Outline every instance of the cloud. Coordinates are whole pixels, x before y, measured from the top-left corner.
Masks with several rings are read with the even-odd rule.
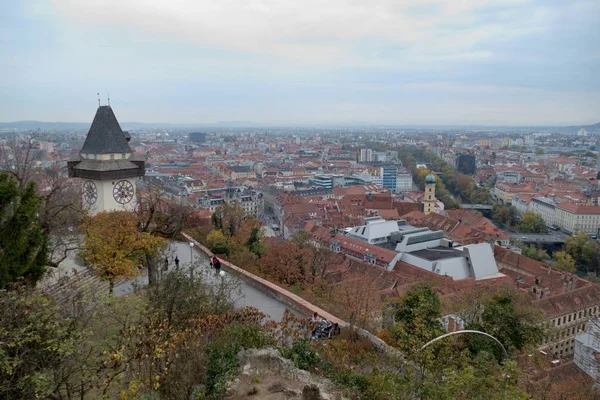
[[[282,57],[292,61],[322,64],[335,63],[356,63],[358,59],[368,63],[372,54],[364,51],[364,47],[395,47],[398,53],[410,56],[414,52],[432,57],[436,54],[455,52],[465,54],[476,54],[479,49],[474,48],[499,35],[511,36],[518,32],[515,25],[519,23],[519,11],[528,1],[514,0],[505,2],[497,17],[488,15],[499,9],[495,0],[435,0],[420,2],[401,0],[286,0],[239,1],[231,0],[86,0],[54,0],[55,7],[75,20],[88,24],[125,28],[139,32],[161,35],[211,48],[225,48],[246,53]],[[537,13],[531,28],[552,22],[548,13]],[[415,13],[415,4],[422,10]]]

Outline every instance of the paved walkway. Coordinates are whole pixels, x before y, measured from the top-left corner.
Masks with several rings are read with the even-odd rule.
[[[235,303],[236,307],[251,306],[255,307],[266,314],[276,321],[280,321],[287,306],[270,296],[247,284],[236,276],[224,271],[217,277],[209,264],[208,258],[200,251],[194,247],[193,252],[194,267],[195,273],[202,273],[208,281],[218,285],[220,280],[230,281],[239,286],[239,293],[234,294]],[[74,253],[70,254],[68,258],[64,260],[56,271],[55,277],[48,279],[52,283],[58,276],[71,274],[73,269],[80,271],[87,268],[80,264]],[[115,285],[113,290],[115,296],[122,296],[133,291],[134,285],[147,285],[148,281],[147,270],[134,280]],[[189,268],[191,255],[191,249],[188,243],[180,242],[172,242],[172,247],[174,252],[173,258],[177,255],[180,261],[180,268]],[[175,268],[173,261],[168,269]],[[294,310],[290,309],[294,314],[299,315]]]
[[[223,271],[221,276],[217,278],[210,267],[208,258],[200,251],[196,248],[193,248],[193,255],[195,270],[199,273],[208,271],[207,275],[212,282],[218,279],[232,280],[238,284],[241,291],[241,295],[235,302],[236,306],[252,306],[267,314],[275,321],[280,321],[285,309],[290,307],[288,307],[276,299],[256,289],[230,273]],[[191,249],[188,243],[179,242],[174,243],[176,253],[180,261],[180,268],[189,266],[191,254]],[[289,309],[295,314],[299,314],[293,310]]]

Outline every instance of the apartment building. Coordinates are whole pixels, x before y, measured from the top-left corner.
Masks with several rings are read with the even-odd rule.
[[[539,214],[544,220],[547,226],[560,226],[557,217],[556,208],[557,202],[551,198],[543,197],[539,197],[535,198],[532,198],[529,204],[529,209]]]
[[[589,235],[598,235],[600,230],[600,206],[583,206],[574,204],[567,202],[562,202],[556,206],[556,217],[557,225],[569,232],[573,233],[579,231],[581,231]]]
[[[497,183],[494,189],[494,194],[499,201],[504,204],[512,204],[512,199],[515,194],[528,193],[534,193],[534,189],[530,186],[526,184],[508,183]]]
[[[550,350],[558,357],[566,359],[573,357],[575,349],[575,342],[577,334],[586,330],[588,319],[600,317],[600,288],[588,281],[580,278],[575,275],[558,271],[547,265],[527,257],[520,255],[500,246],[495,246],[494,251],[495,258],[502,273],[511,277],[515,283],[523,290],[527,290],[534,298],[531,304],[541,310],[547,322],[548,334],[540,347]]]

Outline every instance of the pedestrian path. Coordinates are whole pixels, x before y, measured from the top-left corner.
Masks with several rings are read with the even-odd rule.
[[[298,313],[288,307],[283,303],[251,286],[236,276],[222,270],[222,275],[217,277],[212,271],[214,271],[210,265],[208,257],[195,247],[190,247],[188,243],[182,242],[174,242],[174,247],[182,267],[190,265],[190,260],[193,258],[195,269],[199,273],[203,270],[208,270],[212,272],[206,275],[214,285],[219,279],[230,279],[238,284],[241,292],[240,297],[235,300],[236,306],[240,307],[247,306],[251,306],[256,308],[268,315],[275,321],[280,321],[285,310],[288,309],[298,316]]]
[[[202,274],[210,285],[216,286],[223,282],[231,282],[240,289],[233,296],[236,307],[250,306],[255,307],[276,321],[280,321],[285,310],[288,309],[298,316],[298,313],[276,299],[249,285],[238,277],[224,270],[217,276],[209,263],[208,257],[198,249],[190,247],[188,243],[182,242],[172,242],[173,255],[171,259],[177,256],[180,261],[180,268],[189,271],[191,259],[193,261],[194,273]],[[77,259],[76,254],[71,254],[54,272],[53,276],[46,277],[39,286],[50,295],[59,298],[68,295],[64,291],[69,289],[65,279],[60,278],[67,276],[72,277],[71,282],[73,278],[78,287],[85,288],[84,292],[92,289],[108,293],[108,282],[97,277]],[[147,272],[145,271],[133,280],[119,279],[115,282],[113,290],[114,296],[123,296],[133,291],[136,286],[148,284]],[[172,261],[168,269],[173,270],[175,266]]]

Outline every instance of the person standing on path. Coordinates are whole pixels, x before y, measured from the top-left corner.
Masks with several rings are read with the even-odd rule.
[[[220,273],[221,265],[220,261],[215,257],[217,256],[213,256],[212,260],[212,264],[216,271],[217,276]]]
[[[179,265],[179,260],[177,256],[176,256],[174,261],[176,266],[176,269],[178,269]]]

